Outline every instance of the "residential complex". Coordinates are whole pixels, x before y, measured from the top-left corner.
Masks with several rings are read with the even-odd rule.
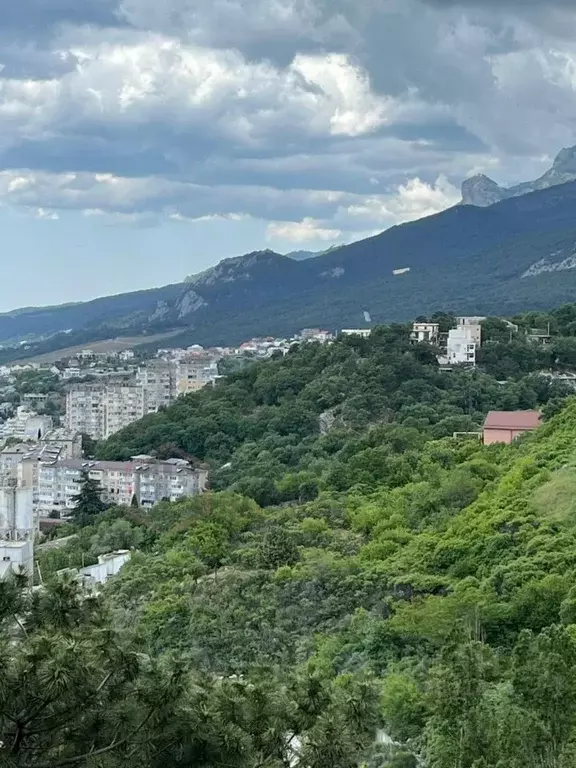
[[[179,459],[157,461],[147,456],[140,456],[128,462],[114,462],[67,459],[40,463],[38,474],[38,511],[40,516],[49,517],[55,516],[66,517],[73,510],[84,472],[99,483],[103,490],[103,499],[110,503],[129,506],[135,501],[140,507],[150,507],[162,500],[176,501],[185,497],[197,495],[206,489],[207,469],[193,469],[186,461]]]
[[[420,321],[413,322],[410,340],[414,343],[430,343],[437,347],[440,351],[438,358],[439,363],[446,368],[457,366],[475,367],[477,350],[481,347],[482,340],[482,331],[481,322],[486,318],[464,316],[456,318],[456,327],[451,329],[447,333],[441,333],[439,323]]]

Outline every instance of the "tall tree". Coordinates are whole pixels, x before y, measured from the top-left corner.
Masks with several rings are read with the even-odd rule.
[[[90,477],[88,472],[83,472],[79,493],[72,497],[75,505],[73,518],[74,523],[82,527],[89,525],[94,521],[95,517],[106,509],[108,505],[102,500],[103,489],[98,481]]]

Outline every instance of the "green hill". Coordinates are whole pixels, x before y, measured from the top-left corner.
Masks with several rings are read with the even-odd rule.
[[[0,581],[0,659],[0,759],[13,766],[159,767],[374,768],[543,768],[572,768],[576,755],[576,451],[576,400],[565,386],[535,372],[563,366],[574,352],[574,307],[566,307],[547,317],[518,318],[528,326],[546,319],[556,337],[548,348],[510,337],[505,324],[488,321],[482,371],[439,372],[431,347],[409,344],[404,326],[379,327],[368,340],[348,338],[327,347],[311,345],[232,375],[218,387],[184,398],[166,412],[145,418],[98,448],[102,457],[154,451],[159,455],[193,455],[215,467],[212,493],[149,510],[113,508],[95,517],[88,526],[63,531],[76,536],[63,547],[38,554],[46,589],[31,593]],[[511,446],[484,446],[476,439],[454,439],[452,433],[477,429],[487,409],[543,408],[546,423]],[[99,554],[117,548],[135,548],[131,562],[94,599],[83,600],[65,579],[51,581],[55,570],[93,562]]]

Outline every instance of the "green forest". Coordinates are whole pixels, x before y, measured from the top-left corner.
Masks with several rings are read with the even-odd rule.
[[[203,496],[144,509],[84,505],[74,523],[62,526],[67,545],[38,554],[45,587],[29,591],[16,579],[0,583],[0,764],[9,766],[115,768],[570,768],[576,763],[576,405],[570,386],[549,374],[576,369],[576,307],[564,307],[549,315],[516,317],[518,332],[496,319],[487,320],[479,369],[440,371],[433,347],[410,344],[406,326],[379,327],[369,339],[347,338],[328,346],[304,345],[282,358],[258,363],[228,377],[216,387],[181,399],[167,411],[145,418],[96,448],[100,457],[125,458],[138,453],[187,457],[211,465],[211,490]],[[544,425],[511,445],[482,446],[477,434],[488,409],[542,409]],[[70,575],[56,577],[56,571],[94,562],[99,554],[119,548],[133,549],[131,561],[98,594],[84,595]],[[543,346],[530,341],[524,330],[550,324],[551,343]]]

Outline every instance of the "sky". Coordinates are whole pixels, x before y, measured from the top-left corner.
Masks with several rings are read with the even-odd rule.
[[[458,203],[461,180],[481,171],[505,186],[539,176],[562,147],[576,144],[576,2],[570,0],[164,0],[23,0],[0,3],[0,222],[1,250],[0,312],[23,306],[61,303],[177,282],[225,258],[256,250],[322,250],[333,244],[350,242]]]

